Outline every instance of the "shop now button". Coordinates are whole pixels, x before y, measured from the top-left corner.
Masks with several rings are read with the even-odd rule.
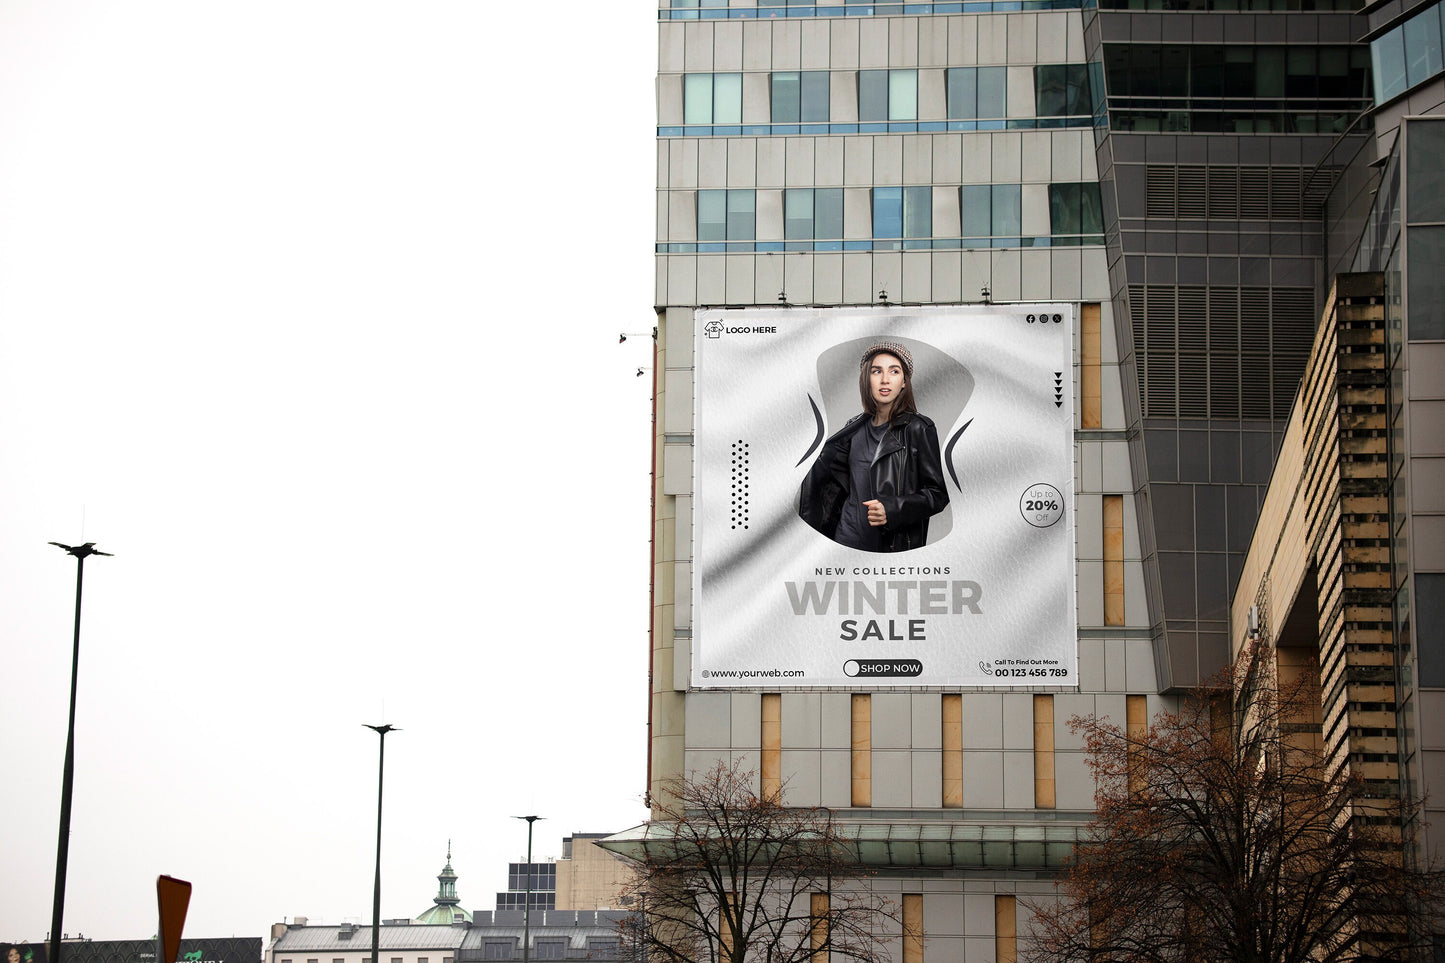
[[[854,659],[844,662],[844,672],[846,676],[857,678],[879,678],[886,677],[899,678],[920,676],[923,670],[922,661],[909,659]]]

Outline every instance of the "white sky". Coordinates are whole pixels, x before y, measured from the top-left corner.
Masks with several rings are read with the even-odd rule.
[[[382,916],[411,917],[430,905],[449,836],[464,907],[488,910],[527,841],[520,814],[539,813],[533,853],[555,857],[572,831],[618,831],[645,818],[649,400],[651,341],[616,337],[652,328],[654,6],[605,2],[96,2],[0,0],[0,784],[0,941],[43,940],[49,931],[70,666],[75,561],[46,543],[94,541],[115,556],[85,563],[75,791],[64,932],[100,939],[148,938],[156,931],[154,878],[163,872],[194,883],[185,937],[264,936],[270,924],[300,914],[322,922],[370,921],[378,738],[361,724],[389,722],[404,730],[387,737]]]

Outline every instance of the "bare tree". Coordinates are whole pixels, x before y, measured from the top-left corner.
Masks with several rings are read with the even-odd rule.
[[[881,963],[889,958],[883,941],[898,934],[896,908],[869,888],[852,842],[841,835],[829,809],[784,807],[778,793],[760,796],[753,790],[753,773],[720,763],[707,772],[674,782],[670,795],[674,802],[656,803],[646,831],[645,858],[638,862],[626,896],[638,911],[622,923],[622,942],[632,958],[661,963],[822,963],[827,960]]]
[[[1082,734],[1096,783],[1096,815],[1088,841],[1078,846],[1057,903],[1035,904],[1033,958],[1040,960],[1180,961],[1231,960],[1247,963],[1333,963],[1414,958],[1427,942],[1440,891],[1439,874],[1418,868],[1410,857],[1414,813],[1407,801],[1344,771],[1330,769],[1321,741],[1319,689],[1311,672],[1281,673],[1270,649],[1250,645],[1218,683],[1183,699],[1179,712],[1161,714],[1142,732],[1091,716],[1072,719],[1069,726]]]

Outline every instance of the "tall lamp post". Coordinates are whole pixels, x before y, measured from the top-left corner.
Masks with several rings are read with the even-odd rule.
[[[67,740],[63,768],[60,814],[49,958],[54,963],[59,963],[62,933],[73,785],[75,718],[77,692],[83,574],[84,559],[91,555],[108,556],[112,554],[98,551],[92,541],[76,546],[71,546],[56,542],[49,542],[77,559],[72,665]]]
[[[382,795],[384,784],[384,750],[386,733],[400,730],[388,724],[376,725],[362,724],[367,728],[377,732],[380,738],[378,777],[377,833],[373,904],[372,949],[372,963],[379,963],[379,936],[381,885],[381,845],[382,813]]]
[[[530,963],[530,941],[529,937],[532,881],[532,839],[534,822],[544,818],[536,815],[514,817],[528,822],[528,841],[525,872],[526,873],[524,917],[523,963]]]

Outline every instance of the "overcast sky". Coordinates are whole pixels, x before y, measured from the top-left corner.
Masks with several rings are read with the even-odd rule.
[[[49,930],[68,697],[76,562],[46,542],[92,542],[115,556],[86,562],[66,932],[99,939],[146,939],[156,932],[154,879],[163,872],[194,883],[185,937],[264,936],[270,924],[301,914],[322,922],[370,921],[378,738],[361,724],[389,722],[403,730],[387,737],[382,916],[412,917],[431,904],[449,837],[464,907],[488,910],[527,843],[522,814],[538,813],[534,854],[559,857],[564,834],[623,829],[644,819],[650,422],[651,341],[617,336],[652,328],[654,6],[638,2],[96,2],[0,0],[0,785],[0,941],[44,940]]]

